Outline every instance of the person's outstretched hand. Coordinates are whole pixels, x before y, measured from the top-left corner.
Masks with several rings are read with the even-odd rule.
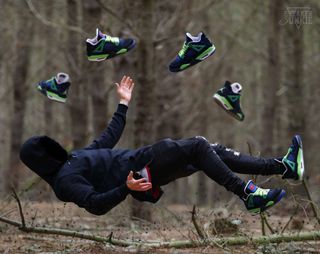
[[[133,80],[128,76],[123,76],[123,77],[120,83],[116,83],[117,88],[117,92],[120,102],[118,103],[124,104],[128,106],[129,103],[131,99],[132,93],[134,86]]]
[[[146,191],[152,188],[152,184],[149,182],[145,182],[146,180],[147,179],[143,178],[137,180],[133,178],[133,173],[134,172],[130,171],[129,175],[128,175],[126,183],[129,189],[135,191]]]

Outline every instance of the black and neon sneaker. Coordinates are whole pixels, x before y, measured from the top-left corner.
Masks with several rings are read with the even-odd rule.
[[[301,180],[303,179],[304,171],[304,160],[303,153],[302,140],[300,136],[299,135],[295,135],[292,139],[292,144],[289,148],[287,154],[283,157],[282,162],[286,170],[285,171],[282,178],[285,179],[290,179]]]
[[[170,63],[169,68],[170,72],[178,72],[186,69],[202,61],[212,55],[215,51],[215,47],[205,35],[205,34],[201,32],[195,37],[190,34],[191,33],[186,33],[186,39],[181,50],[179,52],[177,57]]]
[[[123,39],[116,37],[112,37],[106,34],[103,34],[97,27],[96,31],[96,35],[94,38],[86,40],[87,50],[87,56],[89,61],[101,61],[112,58],[125,53],[132,49],[136,44],[135,39]]]
[[[252,180],[250,180],[246,185],[244,189],[245,195],[244,199],[243,200],[248,211],[254,213],[260,213],[271,207],[280,201],[285,194],[285,191],[282,189],[264,189],[259,187],[254,184]]]
[[[40,81],[37,85],[37,89],[48,98],[55,101],[62,102],[66,102],[69,86],[70,88],[70,82],[69,75],[65,73],[59,73],[55,76],[50,79],[45,81]]]
[[[215,102],[235,118],[240,121],[244,120],[245,116],[241,109],[241,99],[240,101],[242,86],[238,83],[232,83],[228,81],[226,81],[223,88],[219,89],[213,96]]]

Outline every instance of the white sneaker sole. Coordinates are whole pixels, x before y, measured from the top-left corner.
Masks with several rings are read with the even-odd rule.
[[[216,47],[212,46],[212,49],[204,56],[198,59],[198,60],[202,60],[200,61],[204,60],[210,56],[215,52],[215,48]]]

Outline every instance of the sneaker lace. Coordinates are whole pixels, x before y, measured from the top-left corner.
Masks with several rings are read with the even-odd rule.
[[[115,44],[119,44],[119,38],[117,37],[112,37],[108,35],[106,35],[105,41],[114,43]]]
[[[265,189],[259,188],[252,194],[255,196],[263,196],[261,197],[266,198],[268,194],[269,190],[270,189]]]
[[[183,57],[188,48],[189,48],[188,44],[184,43],[182,48],[179,52],[178,55],[181,57]]]

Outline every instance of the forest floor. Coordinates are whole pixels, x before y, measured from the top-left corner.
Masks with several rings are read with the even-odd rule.
[[[112,232],[114,238],[139,241],[151,240],[158,241],[199,239],[191,219],[192,206],[174,205],[167,206],[153,205],[153,218],[152,222],[139,219],[130,220],[128,214],[128,206],[124,204],[116,208],[106,215],[102,216],[93,216],[72,204],[66,204],[59,202],[28,202],[22,200],[23,211],[28,225],[66,229],[89,233],[106,237]],[[0,222],[0,253],[112,253],[224,253],[320,253],[320,242],[295,242],[276,244],[223,247],[212,246],[184,249],[148,249],[133,247],[123,247],[107,245],[86,240],[69,237],[21,232],[16,227]],[[219,237],[240,235],[248,237],[262,235],[260,215],[251,216],[239,206],[233,205],[232,210],[230,207],[213,209],[205,208],[197,209],[197,221],[208,235],[212,237],[218,233]],[[296,214],[285,232],[293,232],[319,230],[319,226],[311,215],[312,211],[304,210]],[[272,209],[267,215],[268,222],[275,231],[280,232],[293,213],[293,209],[289,209],[283,204],[279,204],[277,208]],[[0,202],[0,214],[13,220],[20,221],[16,202]],[[271,234],[267,228],[266,233]]]

